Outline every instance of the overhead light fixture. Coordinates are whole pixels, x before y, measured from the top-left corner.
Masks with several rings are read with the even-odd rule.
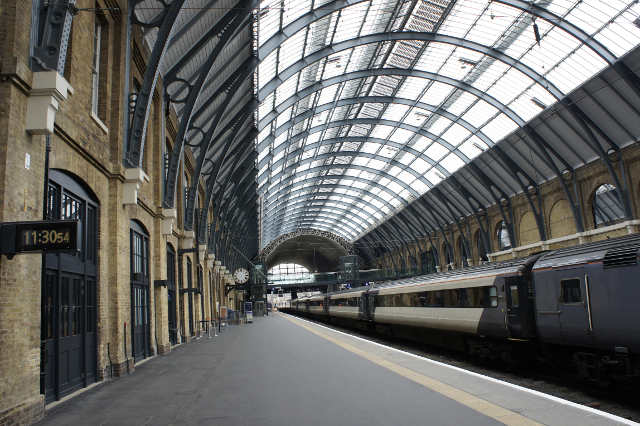
[[[484,149],[481,145],[476,142],[472,142],[474,143],[472,145],[476,148],[481,151],[484,151]]]
[[[540,108],[544,110],[545,109],[548,107],[546,104],[537,98],[536,97],[532,97],[534,98],[531,98],[531,102],[533,103]]]
[[[478,63],[478,61],[473,61],[473,60],[461,57],[457,60],[462,64],[461,68],[464,69],[468,66],[476,66]]]
[[[441,179],[443,180],[446,178],[440,174],[441,173],[435,172],[433,173]]]

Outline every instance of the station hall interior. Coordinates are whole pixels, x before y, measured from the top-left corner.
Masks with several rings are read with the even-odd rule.
[[[635,424],[627,419],[397,353],[349,336],[352,331],[432,345],[515,366],[543,361],[599,386],[640,381],[639,251],[640,247],[640,4],[629,0],[1,0],[0,19],[0,425],[63,424],[243,424],[307,424],[296,415],[338,425],[347,416],[353,424],[410,424],[418,414],[383,414],[375,399],[386,395],[378,389],[363,400],[359,414],[349,412],[349,393],[388,382],[396,400],[428,401],[429,412],[459,411],[455,420],[435,413],[434,424]],[[340,390],[329,372],[311,369],[323,396],[316,396],[295,379],[306,375],[305,358],[344,359],[335,373],[355,380]],[[274,385],[292,399],[292,418],[270,408],[260,415],[243,413],[242,394],[252,406],[283,404],[250,387],[251,378],[265,387]],[[291,368],[282,376],[271,374],[280,359]],[[126,404],[146,405],[145,417]],[[201,401],[217,401],[185,413]]]

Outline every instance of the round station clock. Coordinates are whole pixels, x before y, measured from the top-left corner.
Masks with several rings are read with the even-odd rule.
[[[249,279],[249,273],[247,269],[243,268],[239,268],[237,269],[236,269],[233,275],[235,282],[239,284],[243,284],[247,282]]]

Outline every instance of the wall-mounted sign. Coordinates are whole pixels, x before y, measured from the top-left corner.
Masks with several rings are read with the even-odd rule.
[[[0,224],[0,232],[2,242],[0,246],[0,254],[4,254],[11,258],[14,254],[26,253],[55,252],[78,252],[81,246],[80,236],[81,222],[78,220],[52,220],[50,221],[18,222]]]

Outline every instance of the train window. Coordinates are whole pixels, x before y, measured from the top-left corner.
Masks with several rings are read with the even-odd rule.
[[[436,306],[442,306],[442,292],[440,291],[430,291],[432,292],[427,292],[427,296],[426,298],[427,302],[427,306],[435,307]]]
[[[458,299],[459,301],[459,290],[455,289],[457,290],[446,290],[444,293],[444,306],[447,307],[455,307],[459,306]]]
[[[581,293],[580,289],[581,281],[577,278],[572,279],[561,280],[562,294],[562,304],[577,304],[581,303]]]
[[[498,302],[497,289],[495,286],[491,286],[490,288],[489,286],[489,293],[491,304],[490,306],[492,307],[496,307],[498,306]]]
[[[512,285],[508,288],[510,289],[511,307],[519,307],[518,289],[517,285]]]
[[[465,289],[464,306],[471,307],[484,307],[484,288],[469,288]]]

